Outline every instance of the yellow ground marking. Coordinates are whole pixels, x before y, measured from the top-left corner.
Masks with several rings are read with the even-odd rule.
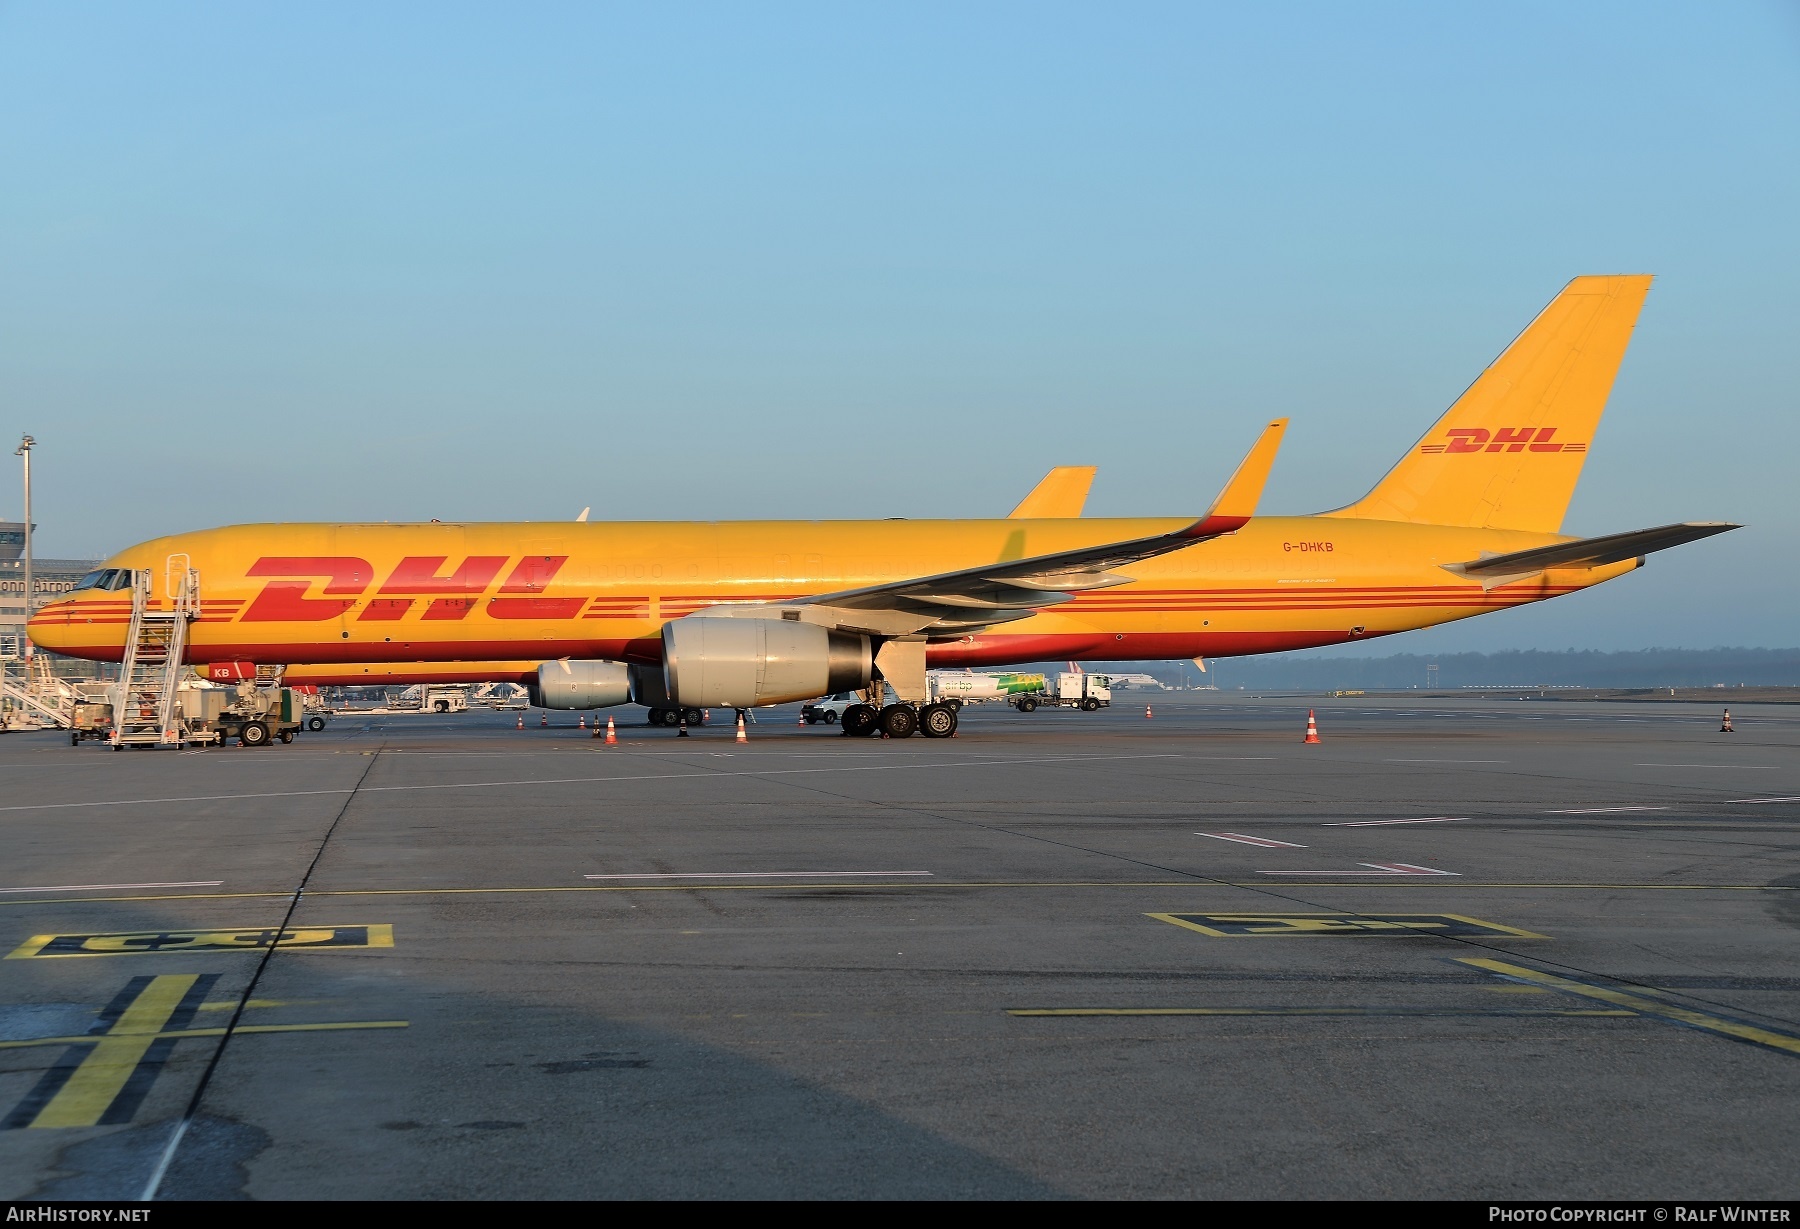
[[[856,888],[872,891],[891,890],[997,888],[1028,889],[1081,888],[1270,888],[1268,881],[1219,881],[1199,879],[1172,881],[936,881],[910,880],[903,884],[865,883],[688,883],[680,885],[570,885],[477,888],[357,889],[307,891],[308,897],[418,897],[544,893],[622,893],[710,891],[774,891],[801,888]],[[1787,892],[1800,891],[1800,885],[1773,884],[1516,883],[1487,883],[1422,877],[1418,880],[1309,881],[1300,886],[1392,890],[1541,890]],[[182,894],[13,900],[0,900],[0,908],[59,904],[132,903],[148,901],[292,899],[293,892]]]
[[[1550,989],[1611,1003],[1643,1015],[1657,1017],[1800,1057],[1800,1037],[1774,1031],[1697,1011],[1637,994],[1582,982],[1533,969],[1487,958],[1459,958],[1460,963]]]
[[[198,978],[198,974],[155,977],[132,1002],[77,1067],[63,1086],[31,1121],[31,1127],[70,1127],[95,1125],[120,1092]]]
[[[1277,914],[1232,912],[1190,913],[1184,914],[1152,912],[1145,916],[1213,937],[1273,937],[1366,934],[1431,935],[1437,933],[1502,935],[1543,940],[1549,936],[1461,915],[1445,914],[1409,914],[1285,913]]]
[[[389,1020],[267,1025],[241,1025],[234,1029],[220,1027],[165,1031],[145,1036],[146,1042],[164,1039],[184,1039],[223,1036],[228,1031],[237,1034],[407,1028],[410,1022]],[[96,1038],[90,1034],[0,1041],[0,1050],[92,1042]]]
[[[309,1005],[318,1001],[306,1000],[289,1000],[251,999],[241,1004],[246,1009],[269,1008],[302,1005]],[[234,1000],[201,1003],[195,1010],[199,1011],[234,1011],[240,1005]]]
[[[1577,1009],[1537,1011],[1497,1011],[1486,1009],[1421,1009],[1349,1007],[1294,1007],[1290,1008],[1109,1008],[1007,1009],[1007,1015],[1023,1017],[1114,1017],[1197,1016],[1222,1017],[1306,1017],[1408,1015],[1415,1016],[1504,1016],[1523,1015],[1540,1016],[1629,1018],[1641,1013],[1619,1009]]]
[[[393,947],[392,924],[375,925],[294,927],[286,929],[253,926],[228,929],[34,935],[4,959],[97,957],[123,955],[233,951],[240,952],[264,951],[272,947],[284,951],[335,951]]]

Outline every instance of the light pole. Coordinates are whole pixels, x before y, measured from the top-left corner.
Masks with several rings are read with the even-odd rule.
[[[31,490],[31,475],[30,454],[36,440],[27,433],[14,454],[23,458],[24,536],[24,622],[28,625],[32,610],[34,581],[33,575]],[[33,652],[33,647],[27,631],[23,637],[23,649],[25,658],[29,664]]]

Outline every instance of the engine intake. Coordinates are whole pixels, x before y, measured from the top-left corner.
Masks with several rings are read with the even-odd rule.
[[[554,661],[541,664],[535,679],[525,684],[532,706],[549,709],[595,709],[624,704],[631,700],[627,667],[622,663],[606,661]]]
[[[744,708],[806,699],[867,686],[872,678],[872,647],[868,636],[829,630],[818,625],[785,620],[692,616],[668,622],[662,629],[665,694],[681,706]]]

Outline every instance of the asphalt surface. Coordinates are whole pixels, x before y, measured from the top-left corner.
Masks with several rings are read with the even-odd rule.
[[[52,734],[0,735],[0,1198],[107,1198],[1066,1197],[1795,1198],[1800,1182],[1800,707],[1742,706],[1723,735],[1717,705],[1163,695],[1126,694],[1106,713],[969,709],[953,741],[852,739],[765,713],[741,746],[723,724],[681,738],[630,723],[610,748],[572,725],[516,730],[514,714],[346,718],[287,747],[117,753]],[[1308,704],[1317,709],[1322,744],[1301,743]]]

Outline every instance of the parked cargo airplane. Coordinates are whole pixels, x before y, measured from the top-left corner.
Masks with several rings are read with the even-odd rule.
[[[290,665],[285,671],[284,680],[293,684],[330,685],[375,685],[397,683],[516,681],[529,687],[533,704],[566,707],[559,700],[573,685],[573,673],[556,672],[543,688],[539,686],[539,659],[512,661],[377,662]],[[1051,469],[1008,515],[1008,519],[1063,519],[1080,517],[1098,467],[1090,466],[1061,466]],[[585,523],[591,509],[584,507],[576,522]],[[661,715],[674,717],[672,710],[661,710]]]
[[[1208,511],[1198,518],[788,522],[244,525],[161,538],[127,549],[29,622],[35,642],[60,654],[120,661],[131,616],[130,569],[153,574],[150,600],[167,610],[190,567],[199,577],[199,614],[188,640],[188,661],[310,664],[534,660],[540,698],[563,707],[600,707],[635,700],[658,710],[754,706],[873,686],[894,702],[859,708],[851,730],[943,736],[955,730],[955,711],[926,701],[926,666],[1003,665],[1073,656],[1091,661],[1234,656],[1334,644],[1419,628],[1573,592],[1634,570],[1648,553],[1737,527],[1694,522],[1578,540],[1560,527],[1649,283],[1646,275],[1576,277],[1361,501],[1311,517],[1253,515],[1287,422],[1270,423]]]

